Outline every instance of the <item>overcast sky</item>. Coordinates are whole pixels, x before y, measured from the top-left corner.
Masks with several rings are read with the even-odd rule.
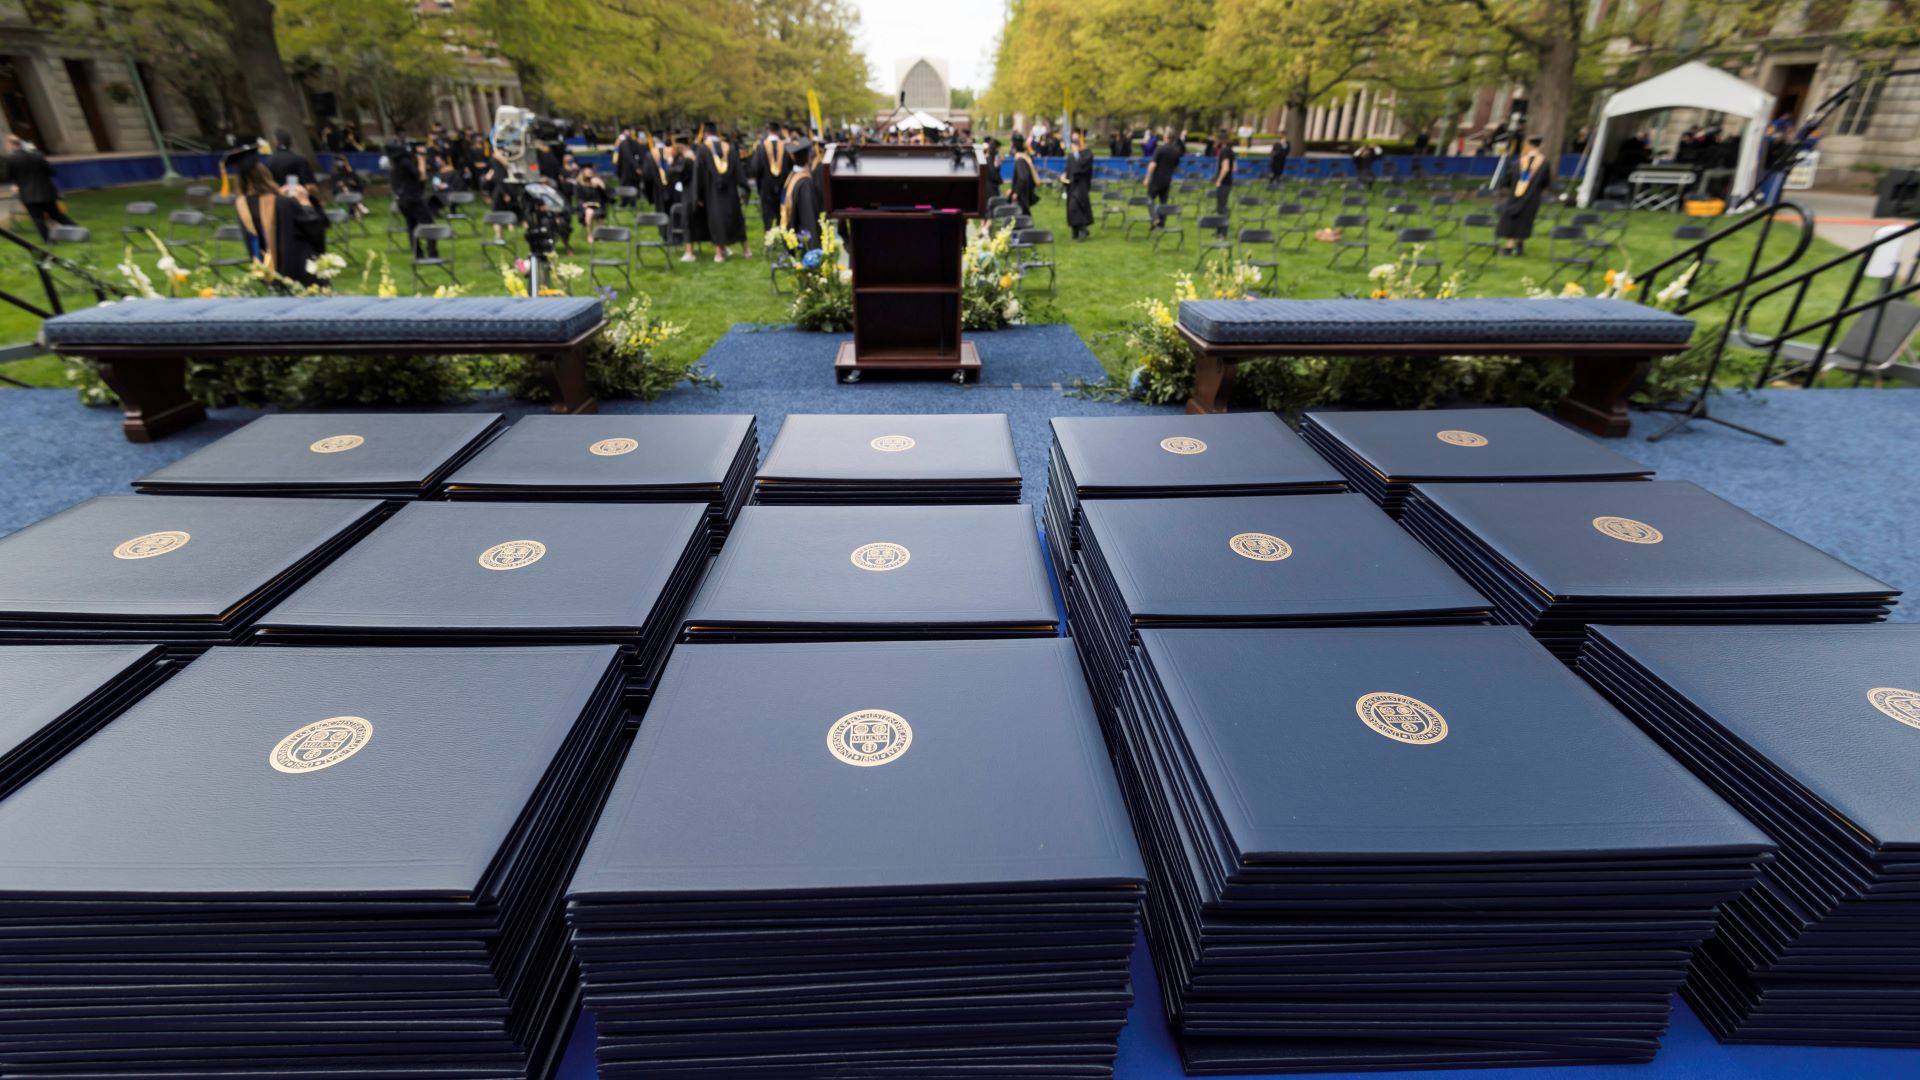
[[[1005,0],[854,0],[861,17],[861,44],[870,63],[876,89],[889,93],[895,92],[895,61],[920,55],[948,60],[952,86],[983,91],[990,78],[993,45],[1005,14]]]

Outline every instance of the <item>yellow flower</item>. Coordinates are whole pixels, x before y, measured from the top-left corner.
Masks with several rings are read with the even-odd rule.
[[[1566,297],[1582,297],[1586,295],[1586,290],[1574,280],[1566,282],[1562,291],[1562,295]]]
[[[1610,269],[1605,272],[1603,280],[1606,285],[1610,287],[1614,284],[1618,275],[1618,271],[1614,269]]]
[[[539,295],[544,296],[560,296],[565,295],[564,291],[558,288],[544,287],[540,289]]]
[[[216,290],[211,287],[202,287],[197,294],[200,298],[212,298],[217,295]]]
[[[186,282],[190,275],[184,271],[176,271],[170,275],[172,281],[177,284],[182,284]]]
[[[1631,293],[1638,287],[1637,283],[1629,281],[1620,291],[1623,296]]]
[[[1371,299],[1383,299],[1388,297],[1388,292],[1384,289],[1374,289],[1370,295]]]
[[[1011,275],[1003,275],[998,280],[999,287],[1002,289],[1010,288],[1013,282]]]

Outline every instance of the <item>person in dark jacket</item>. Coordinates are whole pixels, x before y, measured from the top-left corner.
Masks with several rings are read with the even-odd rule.
[[[1094,167],[1094,153],[1085,144],[1084,132],[1076,128],[1071,135],[1072,151],[1067,158],[1064,171],[1067,188],[1066,218],[1075,240],[1088,240],[1094,219],[1091,197],[1091,189]]]
[[[1553,178],[1542,149],[1542,138],[1529,138],[1526,150],[1522,153],[1508,198],[1500,207],[1496,227],[1496,234],[1503,242],[1502,255],[1516,256],[1524,254],[1524,241],[1531,237],[1538,213]]]
[[[43,241],[49,238],[50,223],[73,226],[78,224],[62,210],[52,167],[43,154],[18,136],[10,134],[6,139],[7,153],[0,161],[0,180],[11,184],[15,195],[20,200]]]
[[[1175,132],[1170,134],[1156,146],[1151,155],[1146,175],[1147,194],[1157,204],[1165,205],[1169,200],[1172,186],[1184,155],[1184,142]]]
[[[638,193],[641,187],[641,177],[640,162],[641,146],[630,127],[621,131],[612,155],[617,185],[634,189],[634,194],[621,197],[620,203],[621,207],[633,207],[638,200]]]
[[[397,139],[388,146],[387,157],[391,185],[396,207],[406,223],[409,235],[419,226],[435,223],[435,213],[428,199],[431,173],[424,147],[409,146],[403,139]],[[414,257],[438,257],[438,241],[415,239],[412,244]]]
[[[1267,183],[1269,187],[1277,186],[1283,181],[1285,167],[1291,151],[1290,140],[1283,134],[1271,145]]]
[[[292,148],[292,138],[289,132],[282,130],[276,132],[274,152],[266,160],[266,168],[276,184],[284,186],[291,177],[310,189],[316,186],[315,170],[311,162]]]

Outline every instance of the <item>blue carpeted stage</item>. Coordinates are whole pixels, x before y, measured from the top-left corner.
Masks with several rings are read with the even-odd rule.
[[[1714,403],[1717,413],[1790,439],[1780,448],[1705,423],[1656,445],[1635,437],[1609,445],[1656,468],[1662,478],[1693,480],[1844,560],[1898,586],[1920,588],[1920,549],[1906,540],[1913,491],[1920,489],[1920,464],[1911,433],[1920,393],[1829,390],[1727,395]],[[719,391],[683,387],[654,403],[605,402],[607,413],[756,413],[763,447],[771,444],[786,413],[1003,412],[1010,416],[1030,505],[1044,489],[1050,417],[1148,412],[1152,407],[1069,397],[1060,392],[1076,379],[1099,380],[1102,369],[1074,332],[1065,326],[1029,327],[978,336],[985,381],[975,388],[928,382],[885,382],[838,387],[831,373],[838,336],[741,325],[718,341],[704,359],[725,386]],[[259,414],[251,410],[219,410],[210,422],[155,444],[133,445],[122,440],[117,411],[83,408],[67,390],[0,391],[0,533],[8,532],[93,495],[128,492],[130,481],[228,433]],[[1920,1076],[1920,1052],[1718,1045],[1682,1005],[1658,1061],[1650,1066],[1507,1070],[1499,1077],[1595,1080],[1613,1076],[1697,1080]],[[1121,1041],[1119,1080],[1160,1080],[1181,1075],[1144,946],[1134,954],[1136,1001]],[[560,1074],[562,1080],[590,1080],[594,1075],[590,1018],[584,1018]],[[486,399],[452,409],[527,412],[526,406]],[[1635,426],[1649,431],[1661,417],[1641,416]],[[1902,604],[1893,618],[1912,619],[1913,604]]]

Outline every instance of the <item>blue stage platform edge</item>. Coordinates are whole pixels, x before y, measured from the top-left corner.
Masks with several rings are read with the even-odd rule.
[[[1825,390],[1728,394],[1716,400],[1715,412],[1789,438],[1781,448],[1704,423],[1655,445],[1638,436],[1605,444],[1655,468],[1661,478],[1692,480],[1803,539],[1899,587],[1920,586],[1920,547],[1907,540],[1920,473],[1912,439],[1920,392]],[[683,387],[654,402],[604,402],[607,413],[756,413],[764,451],[787,413],[1003,412],[1009,415],[1024,479],[1023,500],[1036,506],[1044,491],[1051,416],[1118,415],[1177,410],[1063,395],[1076,379],[1097,381],[1103,369],[1069,326],[1037,326],[979,335],[985,386],[903,381],[837,386],[830,371],[840,336],[742,324],[723,336],[703,358],[724,385],[720,391]],[[236,429],[261,414],[247,409],[216,410],[211,421],[151,445],[125,443],[117,411],[83,408],[64,390],[0,391],[0,535],[96,494],[127,493],[131,481]],[[1920,1077],[1920,1051],[1720,1045],[1677,999],[1674,1023],[1651,1065],[1500,1070],[1499,1080],[1817,1080]],[[1133,958],[1135,1002],[1120,1043],[1116,1080],[1171,1080],[1182,1075],[1144,942]],[[595,1080],[591,1014],[581,1017],[558,1080]],[[449,408],[527,413],[532,407],[490,398]],[[1456,1071],[1347,1074],[1353,1077],[1462,1077]],[[1637,413],[1634,424],[1641,436],[1666,418]],[[1914,604],[1902,603],[1892,618],[1913,619]]]

